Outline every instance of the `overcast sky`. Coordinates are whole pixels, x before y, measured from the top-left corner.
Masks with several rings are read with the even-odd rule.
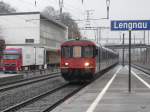
[[[110,19],[150,19],[150,0],[110,0]],[[106,16],[106,0],[84,0],[84,4],[82,6],[81,0],[64,0],[64,6],[63,11],[68,12],[70,12],[74,19],[81,19],[85,18],[85,10],[94,10],[91,15],[91,18],[105,18]],[[43,10],[47,5],[52,6],[56,9],[59,9],[58,5],[58,1],[60,0],[36,0],[37,2],[37,6],[34,5],[35,0],[1,0],[8,3],[20,11],[39,11]],[[95,21],[97,23],[101,21]],[[103,21],[105,20],[100,20]]]
[[[134,19],[132,20],[139,19],[150,19],[150,0],[110,0],[110,20],[116,20],[123,19],[123,20],[130,19]],[[106,12],[106,0],[84,0],[84,4],[82,6],[81,0],[64,0],[64,4],[63,11],[66,12],[70,12],[73,18],[77,20],[80,19],[84,19],[86,16],[85,10],[94,10],[90,16],[90,18],[106,18],[107,13]],[[55,8],[57,10],[59,9],[58,5],[58,1],[60,0],[36,0],[37,2],[37,6],[35,8],[34,2],[35,4],[35,0],[2,0],[0,0],[8,3],[14,7],[19,11],[41,11],[47,6],[51,6]],[[91,25],[95,27],[99,26],[103,26],[104,23],[105,25],[111,23],[107,20],[100,20],[98,21],[93,21],[92,20]],[[86,23],[80,22],[79,21],[79,25],[82,26]]]

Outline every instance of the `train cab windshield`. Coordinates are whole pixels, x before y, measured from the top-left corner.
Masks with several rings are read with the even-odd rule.
[[[94,57],[94,47],[92,46],[65,46],[67,47],[62,47],[62,56],[66,58],[75,58],[88,57],[86,58],[90,57]]]
[[[62,56],[66,58],[68,58],[72,57],[72,47],[63,47],[62,50]]]
[[[82,53],[81,55],[82,50],[81,46],[74,46],[73,49],[73,57],[78,58],[82,57]]]
[[[83,48],[83,57],[93,57],[94,55],[94,47],[92,46],[86,46],[84,47]]]

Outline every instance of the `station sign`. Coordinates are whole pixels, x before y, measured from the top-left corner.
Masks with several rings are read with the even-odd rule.
[[[114,21],[116,20],[112,21],[111,22],[111,31],[131,31],[146,30],[150,30],[150,20],[120,20]]]

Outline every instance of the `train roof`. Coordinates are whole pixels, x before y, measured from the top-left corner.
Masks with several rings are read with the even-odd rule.
[[[111,49],[107,48],[103,46],[102,45],[90,40],[85,40],[81,39],[83,40],[69,40],[63,43],[61,46],[69,46],[82,45],[82,46],[93,45],[99,47],[100,47],[105,50],[112,53],[117,54],[118,54],[118,53]]]
[[[69,46],[78,45],[84,45],[82,46],[87,45],[88,45],[101,46],[97,44],[96,43],[90,40],[69,40],[65,42],[60,46],[64,46],[71,45]]]
[[[104,47],[102,47],[103,49],[108,51],[109,52],[113,53],[118,54],[118,53],[111,49]]]

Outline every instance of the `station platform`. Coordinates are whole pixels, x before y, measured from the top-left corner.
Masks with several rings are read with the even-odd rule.
[[[106,73],[98,79],[83,89],[78,93],[77,94],[66,101],[59,106],[55,108],[52,112],[149,112],[150,110],[150,76],[149,76],[142,72],[133,68],[132,67],[131,84],[131,92],[128,91],[128,67],[126,67],[118,66]]]
[[[1,72],[0,73],[0,85],[8,83],[14,82],[18,80],[23,79],[23,75],[19,74],[8,74]]]

